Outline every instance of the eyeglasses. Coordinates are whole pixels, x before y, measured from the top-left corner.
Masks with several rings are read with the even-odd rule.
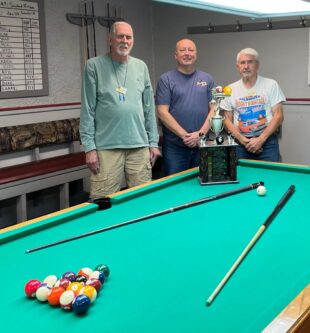
[[[249,60],[245,61],[241,61],[237,63],[242,66],[247,65],[254,65],[256,62],[256,60]]]

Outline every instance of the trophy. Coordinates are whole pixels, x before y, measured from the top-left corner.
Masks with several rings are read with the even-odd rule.
[[[223,130],[224,124],[224,118],[220,113],[221,109],[220,106],[221,102],[225,97],[229,97],[231,93],[231,89],[228,85],[224,89],[220,86],[216,86],[218,87],[212,89],[212,96],[213,98],[210,103],[215,106],[215,114],[211,117],[210,122],[210,127],[211,131],[215,134],[215,143],[213,144],[221,144],[224,142],[223,137],[220,136],[221,131]]]
[[[214,114],[210,119],[210,129],[215,135],[215,141],[209,141],[204,137],[202,137],[199,143],[200,156],[199,173],[198,177],[201,185],[217,184],[224,183],[234,183],[238,182],[237,177],[237,162],[235,149],[237,145],[229,134],[227,140],[226,140],[220,135],[224,127],[224,117],[220,114],[221,110],[221,101],[225,98],[230,96],[232,91],[231,87],[227,86],[223,88],[220,85],[212,90],[212,99],[210,103],[216,108]]]

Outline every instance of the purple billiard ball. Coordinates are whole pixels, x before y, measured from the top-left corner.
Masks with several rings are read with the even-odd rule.
[[[76,278],[76,274],[73,272],[70,271],[65,273],[62,276],[62,278],[69,280],[71,282],[75,282]]]

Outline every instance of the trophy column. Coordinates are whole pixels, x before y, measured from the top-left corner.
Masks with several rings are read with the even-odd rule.
[[[199,180],[201,185],[215,184],[222,183],[238,183],[237,176],[237,164],[236,153],[235,149],[237,145],[235,142],[229,144],[226,139],[223,144],[219,145],[212,142],[210,143],[207,142],[199,145],[200,156],[199,173]]]
[[[202,185],[225,183],[238,183],[237,176],[237,170],[236,147],[238,144],[229,136],[224,140],[220,134],[224,126],[224,118],[220,114],[220,103],[223,98],[230,96],[231,91],[231,87],[225,87],[223,92],[222,87],[217,87],[212,90],[213,100],[210,102],[215,105],[215,114],[210,120],[210,129],[215,135],[215,141],[207,141],[202,138],[199,143],[200,158],[199,171],[199,180]]]

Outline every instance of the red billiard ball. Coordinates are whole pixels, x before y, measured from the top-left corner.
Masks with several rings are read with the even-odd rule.
[[[217,93],[223,93],[223,87],[222,86],[218,86],[215,88]]]
[[[47,298],[48,301],[50,305],[55,306],[59,306],[60,303],[59,303],[61,295],[65,292],[65,288],[61,287],[53,287],[50,292]]]
[[[91,278],[86,281],[86,285],[88,285],[93,286],[96,290],[98,294],[100,290],[101,290],[102,286],[101,282],[97,279],[93,278]]]
[[[24,286],[25,294],[30,298],[35,298],[36,296],[36,292],[39,287],[40,287],[41,283],[42,282],[36,279],[32,279],[26,283],[25,288]]]
[[[62,278],[56,282],[55,286],[59,286],[64,288],[66,289],[71,283],[71,281],[65,278]]]

